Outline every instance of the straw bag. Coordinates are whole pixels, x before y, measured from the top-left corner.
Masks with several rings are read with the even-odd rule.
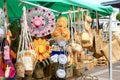
[[[85,15],[85,21],[84,26],[86,31],[89,31],[90,29],[90,23],[92,22],[92,18],[90,16],[90,12],[88,10]],[[84,17],[84,14],[83,15]]]
[[[112,46],[113,50],[112,48],[113,52],[113,55],[116,59],[117,61],[120,60],[120,47],[117,40],[116,39],[112,41]]]
[[[115,38],[112,42],[112,49],[113,47],[112,52],[112,62],[115,63],[119,60],[120,60],[120,55],[119,57],[120,53],[120,47],[117,40]],[[102,50],[102,51],[109,62],[109,56],[110,58],[109,53],[109,44],[107,44]]]
[[[22,77],[23,79],[25,72],[24,66],[23,62],[16,62],[16,71],[17,77],[21,77],[20,78]]]
[[[89,23],[93,21],[92,20],[90,16],[88,15],[85,16],[85,21]]]
[[[85,14],[85,21],[83,25],[82,26],[84,27],[84,31],[82,32],[81,39],[81,43],[83,48],[88,48],[93,46],[93,36],[91,30],[92,32],[90,25],[91,20],[87,19],[91,17],[88,17],[88,13],[86,16]],[[84,14],[81,15],[84,16]],[[83,22],[83,19],[82,20]]]
[[[113,34],[112,38],[118,39],[117,40],[120,46],[120,29],[118,29],[118,31],[114,33]]]
[[[44,75],[43,68],[40,66],[40,62],[38,61],[35,67],[34,74],[33,72],[33,77],[37,79],[45,77]]]
[[[24,6],[23,11],[24,11],[23,18],[23,23],[21,23],[22,27],[21,32],[19,44],[17,55],[17,63],[19,63],[20,65],[20,62],[22,67],[24,67],[25,73],[25,74],[30,75],[32,74],[37,61],[37,55],[34,50],[33,45],[31,42],[32,40],[29,33],[27,31],[28,28],[26,20],[26,10]],[[21,76],[20,74],[20,77],[24,77],[25,76]],[[19,66],[18,64],[17,67]],[[17,72],[19,72],[18,70]],[[19,76],[19,74],[17,75]]]
[[[84,33],[83,31],[81,38],[82,36],[81,40],[82,44],[81,42],[83,48],[88,48],[93,46],[93,44],[92,35],[91,38],[89,32],[85,31]]]
[[[102,48],[103,48],[107,45],[105,44],[103,47],[103,43],[105,42],[102,41],[101,34],[101,30],[99,30],[99,34],[94,28],[95,34],[95,53],[92,55],[96,58],[99,58],[105,55],[102,55],[105,53],[101,52]]]
[[[82,33],[82,42],[85,43],[90,42],[90,36],[88,32],[86,31]]]

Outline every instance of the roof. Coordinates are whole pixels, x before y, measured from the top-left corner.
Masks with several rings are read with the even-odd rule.
[[[79,7],[87,9],[91,11],[91,13],[94,9],[94,11],[98,11],[98,15],[99,14],[103,16],[107,16],[112,14],[113,10],[114,9],[110,6],[104,6],[92,4],[85,2],[80,1],[82,0],[21,0],[21,1],[25,1],[40,5],[60,12],[65,12],[71,9],[70,8],[71,5],[75,7],[75,8]],[[21,3],[20,0],[6,0],[7,7],[8,17],[10,22],[11,20],[11,22],[15,20],[20,18],[23,12],[22,9],[23,6],[26,6],[27,9],[34,7],[35,6],[29,5],[27,3],[27,5],[23,3]],[[4,0],[0,0],[0,8],[4,7],[3,6]],[[94,16],[96,15],[92,14],[94,18]]]
[[[118,8],[120,8],[120,0],[116,0],[114,1],[110,1],[101,3],[101,5],[107,6],[110,5],[113,7]]]

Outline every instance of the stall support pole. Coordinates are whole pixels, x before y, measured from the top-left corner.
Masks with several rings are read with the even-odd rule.
[[[112,20],[110,15],[110,24],[109,33],[109,37],[110,41],[109,39],[110,47],[109,45],[110,50],[109,48],[109,53],[110,57],[108,58],[110,59],[109,63],[110,61],[109,66],[109,79],[112,80]]]

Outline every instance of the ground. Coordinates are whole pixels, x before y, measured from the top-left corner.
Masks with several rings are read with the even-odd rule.
[[[87,71],[84,73],[96,76],[100,79],[98,80],[109,80],[109,66],[99,66],[95,67],[96,68],[92,71]],[[111,80],[120,80],[120,61],[116,62],[118,63],[113,64],[113,71],[112,69],[113,74],[111,75],[113,75],[113,79]]]

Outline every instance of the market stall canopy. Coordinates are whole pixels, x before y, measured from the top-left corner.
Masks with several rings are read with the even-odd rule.
[[[93,4],[89,4],[91,3],[84,2],[80,0],[25,0],[23,1],[28,1],[34,3],[47,7],[60,12],[65,12],[69,10],[71,5],[76,6],[83,8],[88,9],[92,11],[92,10],[97,11],[98,11],[98,13],[104,16],[107,16],[112,14],[113,10],[114,9],[110,6],[104,6]],[[7,8],[8,12],[9,20],[12,21],[16,19],[20,18],[20,17],[22,14],[22,10],[23,4],[20,5],[21,1],[20,3],[20,0],[6,0],[7,2]],[[2,9],[3,5],[4,0],[0,0],[0,6]],[[30,5],[25,5],[28,7],[33,7]]]

